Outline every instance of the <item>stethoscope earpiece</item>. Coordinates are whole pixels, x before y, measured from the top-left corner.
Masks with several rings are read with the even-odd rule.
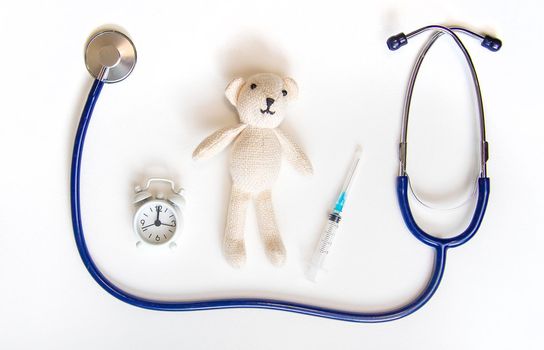
[[[403,33],[399,33],[399,34],[392,36],[387,40],[387,44],[388,48],[392,51],[396,51],[397,50],[401,47],[407,44],[407,38],[405,34]]]
[[[482,36],[472,32],[463,28],[449,28],[453,31],[456,30],[460,30],[464,32],[482,40],[482,46],[491,51],[495,52],[499,51],[502,46],[502,41],[490,35]],[[408,35],[401,33],[392,36],[387,39],[387,46],[391,51],[395,51],[399,49],[408,43],[408,38],[419,34],[419,32],[409,33]]]
[[[481,44],[484,47],[493,52],[499,51],[502,46],[502,42],[500,39],[492,37],[493,36],[486,35],[483,40]]]

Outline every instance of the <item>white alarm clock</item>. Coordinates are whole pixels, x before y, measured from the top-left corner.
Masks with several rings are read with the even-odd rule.
[[[183,219],[182,215],[185,204],[185,199],[182,194],[183,188],[176,190],[174,182],[170,180],[161,178],[152,178],[147,181],[146,187],[142,188],[138,185],[135,189],[135,198],[134,203],[136,207],[133,221],[133,225],[137,238],[136,246],[141,246],[142,244],[155,247],[160,246],[167,246],[174,249],[177,246],[176,241],[180,235],[183,227]],[[170,192],[167,197],[162,192],[157,192],[155,196],[150,192],[150,187],[153,182],[158,183],[165,183],[170,185]]]

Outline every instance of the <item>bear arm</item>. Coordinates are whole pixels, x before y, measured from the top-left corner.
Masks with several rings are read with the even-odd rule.
[[[206,159],[211,157],[222,151],[226,147],[247,127],[247,124],[239,124],[232,127],[226,127],[218,130],[209,136],[200,143],[194,151],[192,157],[196,160]]]
[[[283,132],[279,128],[274,129],[282,148],[283,153],[286,157],[288,161],[292,164],[296,171],[297,171],[304,175],[311,175],[313,172],[313,168],[311,163],[307,156],[297,144],[288,136]]]

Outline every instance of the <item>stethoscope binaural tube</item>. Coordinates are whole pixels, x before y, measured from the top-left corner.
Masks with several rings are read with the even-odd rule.
[[[419,309],[428,302],[438,288],[444,272],[447,248],[453,246],[456,242],[435,244],[430,241],[435,253],[433,269],[431,276],[424,290],[412,300],[403,306],[382,312],[354,312],[280,300],[251,298],[222,299],[184,302],[186,301],[160,301],[143,298],[123,290],[110,281],[98,268],[94,262],[86,245],[81,214],[80,182],[81,168],[85,138],[94,108],[105,83],[123,80],[131,72],[136,60],[136,53],[134,47],[132,67],[125,65],[123,74],[110,75],[115,66],[102,67],[96,74],[92,72],[96,79],[93,83],[82,112],[75,138],[72,158],[71,173],[71,203],[72,219],[75,241],[82,260],[89,273],[102,288],[118,299],[129,304],[146,309],[164,311],[188,311],[235,308],[250,308],[273,309],[346,321],[366,323],[374,323],[392,321],[408,316]],[[129,38],[119,33],[111,35],[112,41],[105,40],[104,45],[133,45]],[[125,53],[130,55],[131,50],[125,51],[119,49],[120,55],[118,62],[131,62],[130,58],[124,57]],[[478,192],[483,199],[484,212],[487,199],[485,188]],[[115,62],[109,58],[115,57],[115,53],[108,48],[106,62]],[[473,231],[467,233],[467,241],[474,233],[477,227]],[[108,82],[107,76],[116,78]]]
[[[467,50],[455,32],[461,32],[482,41],[482,46],[494,52],[498,51],[503,43],[498,39],[487,35],[482,36],[464,28],[454,27],[449,28],[437,25],[429,25],[406,35],[401,33],[389,38],[387,44],[390,50],[394,51],[407,44],[409,39],[421,33],[431,30],[435,31],[427,41],[418,54],[410,76],[403,107],[402,123],[399,147],[399,175],[397,179],[397,195],[402,215],[406,225],[414,236],[425,244],[435,247],[452,248],[463,244],[472,238],[479,228],[484,216],[489,196],[490,182],[487,173],[486,163],[489,157],[488,144],[486,139],[483,101],[479,82],[473,62]],[[408,198],[409,178],[406,170],[407,162],[407,142],[409,114],[414,87],[421,66],[426,55],[437,39],[446,34],[452,38],[464,56],[470,71],[477,99],[480,133],[480,173],[477,186],[478,190],[477,202],[473,216],[467,228],[461,233],[454,237],[448,238],[435,237],[423,231],[417,224],[411,212]]]
[[[494,52],[498,51],[502,47],[502,42],[498,39],[488,36],[482,36],[464,28],[454,27],[450,28],[437,25],[431,25],[419,29],[407,35],[403,33],[398,34],[389,38],[387,42],[388,47],[393,51],[397,50],[408,43],[408,39],[429,30],[434,30],[435,32],[427,41],[420,51],[417,57],[410,76],[404,101],[401,132],[399,148],[399,159],[400,163],[399,172],[399,176],[407,175],[406,170],[406,164],[408,125],[409,114],[414,87],[420,68],[427,53],[439,37],[445,34],[449,35],[454,41],[463,54],[470,70],[471,75],[477,99],[480,133],[480,177],[487,177],[486,163],[488,159],[488,144],[486,140],[485,129],[485,122],[482,96],[479,82],[475,68],[469,53],[459,38],[454,32],[457,31],[464,33],[482,41],[482,46]]]

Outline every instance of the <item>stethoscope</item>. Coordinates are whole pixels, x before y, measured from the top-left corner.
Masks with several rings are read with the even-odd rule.
[[[486,162],[488,158],[488,146],[485,136],[484,113],[479,83],[473,63],[465,47],[455,32],[465,33],[481,41],[483,46],[492,51],[498,51],[501,46],[500,40],[489,36],[482,36],[463,28],[434,25],[424,27],[406,35],[402,33],[392,37],[386,42],[391,50],[396,50],[407,43],[410,38],[427,31],[435,31],[420,51],[410,77],[404,104],[399,154],[400,168],[397,180],[397,195],[403,218],[408,228],[417,239],[434,249],[434,267],[429,281],[425,289],[414,299],[403,306],[387,311],[371,313],[367,312],[353,312],[279,300],[251,298],[226,299],[195,301],[160,301],[143,298],[127,292],[114,284],[98,269],[91,256],[87,247],[83,230],[80,201],[80,178],[84,141],[93,111],[104,84],[122,81],[132,72],[136,62],[136,50],[132,41],[124,34],[115,30],[104,30],[91,37],[86,46],[85,59],[88,71],[95,78],[84,106],[74,142],[71,171],[71,200],[72,220],[75,238],[79,253],[87,269],[96,282],[109,293],[120,300],[132,305],[147,309],[167,311],[188,311],[233,308],[256,308],[280,310],[346,321],[372,323],[392,321],[410,315],[428,302],[437,289],[444,273],[447,250],[462,245],[472,238],[479,228],[484,216],[489,196],[489,180],[486,169]],[[480,174],[478,180],[478,192],[476,208],[471,221],[466,230],[453,238],[438,238],[424,232],[417,224],[411,212],[408,197],[409,180],[406,171],[406,152],[408,119],[412,94],[418,73],[425,56],[434,43],[443,34],[449,35],[463,53],[470,70],[476,93],[480,124]]]

